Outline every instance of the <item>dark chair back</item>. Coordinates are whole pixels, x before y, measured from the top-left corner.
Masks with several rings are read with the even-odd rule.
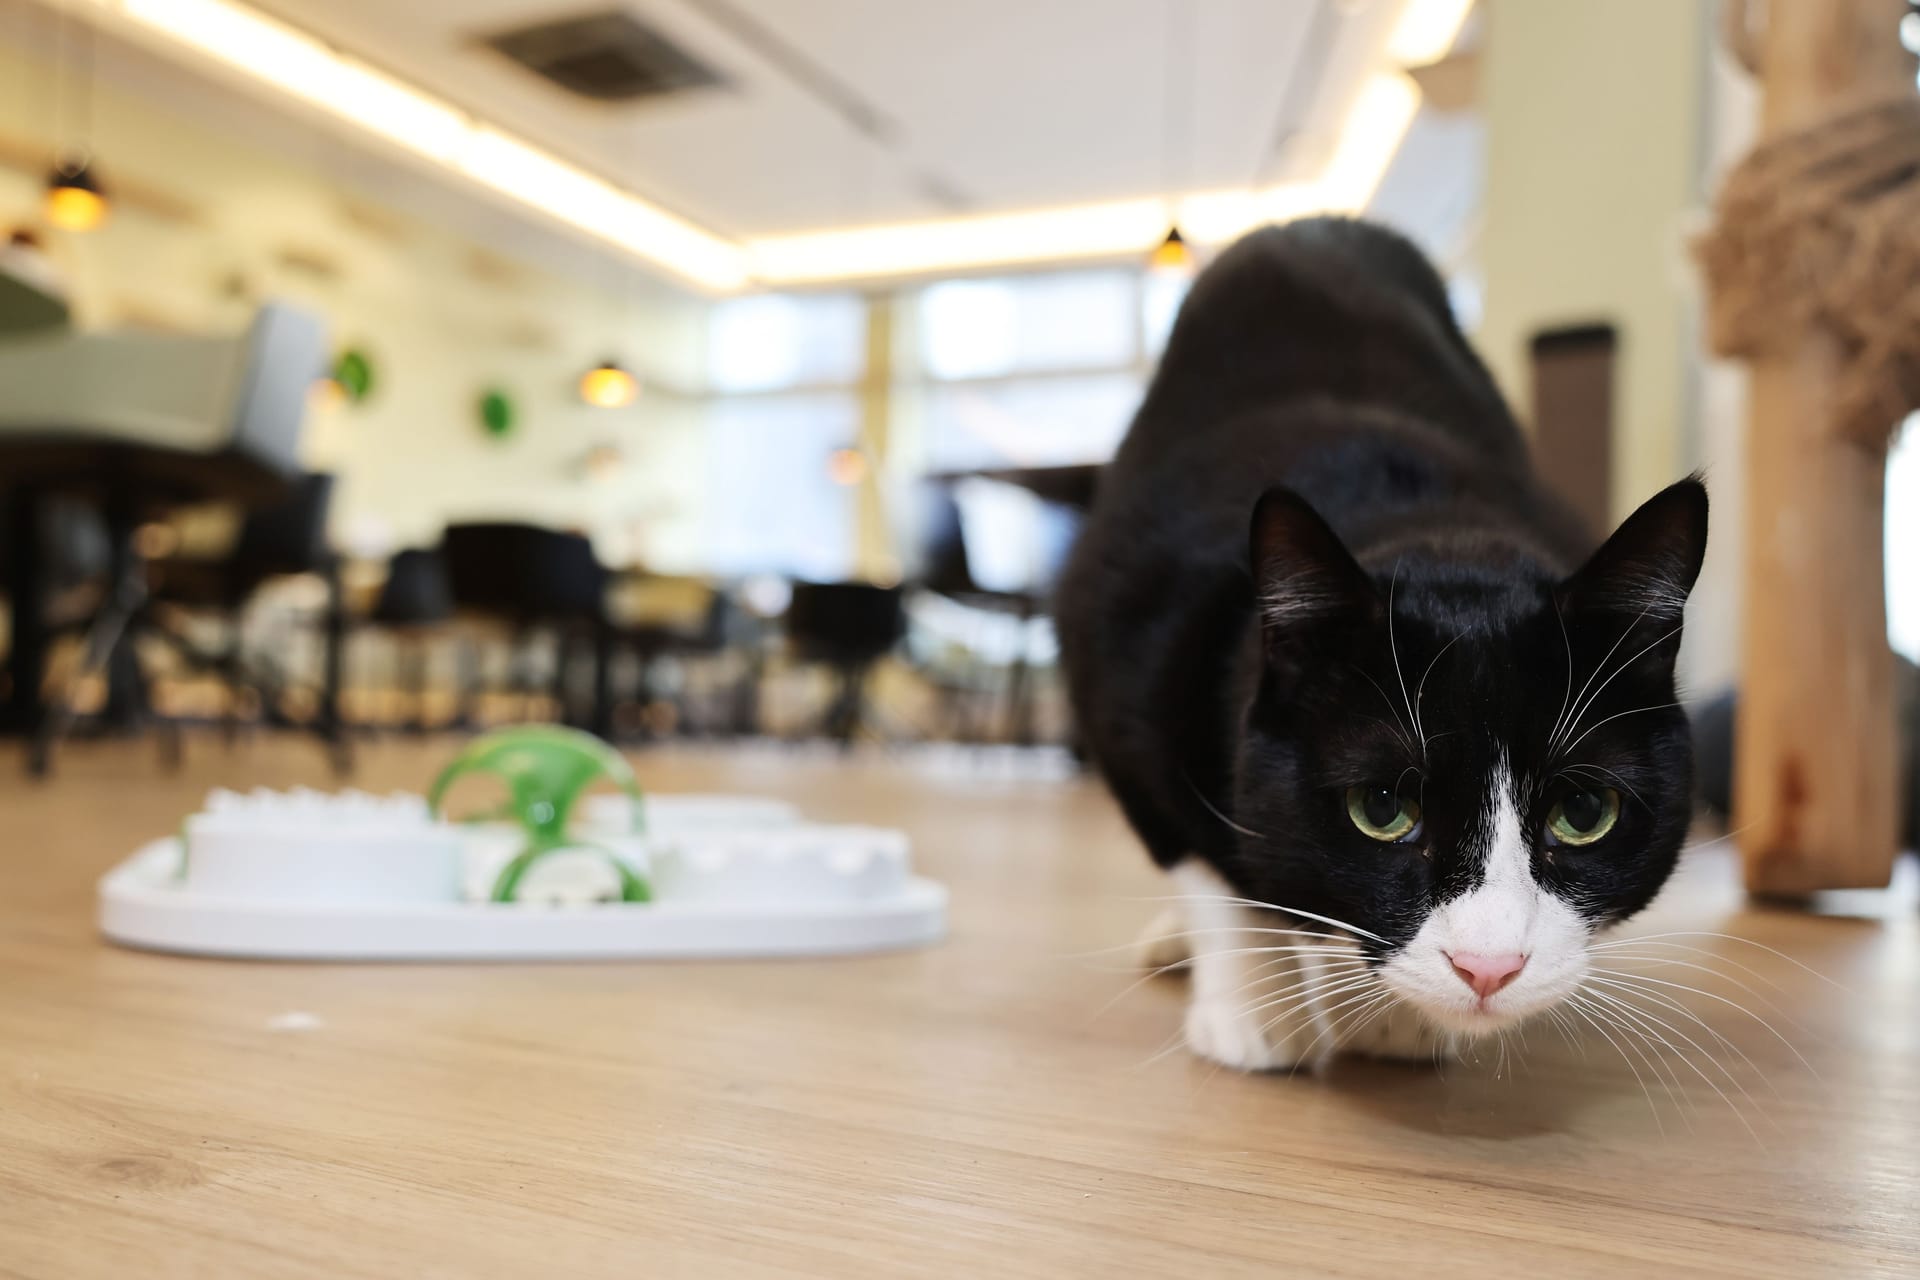
[[[607,576],[586,537],[525,524],[500,522],[448,525],[442,541],[441,556],[453,601],[460,608],[492,614],[520,623],[556,620],[601,620]]]
[[[48,588],[58,591],[99,578],[110,571],[113,553],[111,537],[105,521],[91,504],[62,497],[50,497],[42,500],[39,512],[39,537],[44,559],[41,567]],[[5,564],[6,548],[0,545],[0,566]],[[0,530],[5,528],[4,512],[0,512]]]
[[[230,559],[237,573],[255,584],[270,576],[315,572],[325,567],[329,556],[327,528],[336,477],[326,473],[310,473],[294,479],[282,499],[247,511]]]
[[[950,478],[929,484],[921,528],[919,584],[941,595],[992,603],[978,598],[1043,601],[1050,597],[1069,557],[1085,513],[1072,505],[1030,490],[1033,517],[1026,528],[1027,572],[1017,581],[983,585],[975,574],[977,544],[969,538],[968,520]],[[1007,484],[987,476],[960,482]]]
[[[948,596],[962,596],[979,590],[971,574],[960,507],[950,481],[932,481],[925,488],[919,566],[921,583],[929,590]]]
[[[424,549],[407,549],[396,554],[389,562],[388,571],[372,613],[372,621],[391,626],[424,626],[449,620],[454,611],[454,599],[441,558],[436,551]]]
[[[798,658],[844,667],[865,665],[889,653],[905,632],[905,619],[902,589],[862,583],[794,583],[785,621],[788,640]]]

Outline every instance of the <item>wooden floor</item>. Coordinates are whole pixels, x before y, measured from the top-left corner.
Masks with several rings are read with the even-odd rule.
[[[792,797],[818,816],[897,823],[912,830],[921,867],[953,887],[952,940],[927,952],[831,962],[465,967],[256,965],[134,954],[103,944],[92,929],[93,880],[140,841],[171,829],[208,786],[326,784],[316,752],[271,738],[237,751],[193,740],[184,774],[163,775],[149,746],[78,747],[49,785],[26,784],[17,757],[0,751],[0,1274],[32,1276],[851,1276],[1920,1275],[1920,923],[1911,890],[1833,900],[1827,917],[1743,909],[1723,850],[1705,849],[1638,931],[1721,930],[1786,952],[1840,985],[1830,987],[1759,947],[1687,937],[1656,972],[1757,1009],[1811,1064],[1729,1003],[1671,990],[1741,1054],[1636,1059],[1593,1032],[1575,1046],[1548,1029],[1441,1071],[1350,1062],[1321,1078],[1237,1077],[1169,1052],[1183,990],[1176,979],[1130,985],[1122,952],[1162,892],[1099,790],[1008,766],[717,753],[642,757],[642,779],[661,789],[744,787]],[[421,787],[447,745],[398,742],[368,749],[359,780],[376,789]],[[1670,1011],[1666,1019],[1707,1048],[1712,1036]],[[1752,991],[1679,965],[1721,968]]]

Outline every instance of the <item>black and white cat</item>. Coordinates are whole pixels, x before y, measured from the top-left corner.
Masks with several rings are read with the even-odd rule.
[[[1690,478],[1650,498],[1597,551],[1537,480],[1515,420],[1453,320],[1441,281],[1417,250],[1393,233],[1359,221],[1322,218],[1259,231],[1222,254],[1193,286],[1131,431],[1109,469],[1061,590],[1059,620],[1074,706],[1085,744],[1143,842],[1179,885],[1180,919],[1162,927],[1160,961],[1191,952],[1192,988],[1185,1035],[1195,1053],[1244,1070],[1290,1067],[1341,1050],[1424,1057],[1455,1038],[1492,1032],[1559,1004],[1584,981],[1594,932],[1646,907],[1672,871],[1690,819],[1691,747],[1673,683],[1683,607],[1705,554],[1707,494]]]

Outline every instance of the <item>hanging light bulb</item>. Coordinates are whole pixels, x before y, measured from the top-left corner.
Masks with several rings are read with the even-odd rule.
[[[107,218],[110,208],[107,194],[92,169],[90,161],[83,157],[69,157],[57,162],[48,179],[44,215],[56,227],[75,232],[87,232],[97,227]]]
[[[589,404],[604,408],[619,408],[630,404],[638,397],[639,385],[634,376],[614,361],[607,360],[589,370],[582,376],[579,386],[580,397]]]
[[[1182,278],[1191,278],[1196,272],[1196,258],[1176,225],[1169,230],[1165,239],[1149,254],[1148,269],[1158,275]]]
[[[869,471],[867,455],[860,449],[852,447],[844,447],[831,451],[827,463],[828,477],[833,484],[843,487],[857,486],[864,481]]]
[[[338,409],[346,403],[349,397],[343,384],[331,373],[318,378],[309,385],[308,406],[318,412],[329,413]]]

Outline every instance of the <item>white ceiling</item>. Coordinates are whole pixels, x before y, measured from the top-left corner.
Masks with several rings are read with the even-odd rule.
[[[728,85],[651,103],[611,107],[571,98],[478,44],[482,34],[602,7],[591,0],[257,0],[262,8],[725,235],[761,234],[980,211],[1006,211],[1160,192],[1167,186],[1167,75],[1182,64],[1198,68],[1172,182],[1183,189],[1238,188],[1313,168],[1400,0],[613,0],[672,36],[725,77]],[[742,28],[744,23],[833,79],[892,124],[884,143],[865,136]],[[1191,45],[1190,62],[1168,53],[1171,4]],[[1277,132],[1290,126],[1302,134],[1277,160],[1269,154]],[[1318,90],[1300,104],[1302,84]]]
[[[692,0],[245,0],[494,123],[729,237],[1075,205],[1165,190],[1169,3],[1179,4],[1197,73],[1173,184],[1182,190],[1241,189],[1316,175],[1404,0]],[[115,87],[280,153],[310,158],[342,183],[397,210],[526,261],[592,280],[635,260],[431,167],[205,61],[110,36],[101,41],[95,73]],[[727,76],[728,86],[653,103],[608,108],[573,99],[478,45],[478,35],[621,1]],[[1453,265],[1470,237],[1479,195],[1480,125],[1427,110],[1417,118],[1371,207]],[[892,122],[887,140],[874,142],[763,52],[767,39],[784,45]],[[23,0],[0,0],[0,41],[52,60],[55,11]],[[743,42],[739,22],[766,24],[772,35]],[[928,190],[928,179],[965,197],[958,208]],[[641,274],[669,289],[668,277],[647,267]]]

